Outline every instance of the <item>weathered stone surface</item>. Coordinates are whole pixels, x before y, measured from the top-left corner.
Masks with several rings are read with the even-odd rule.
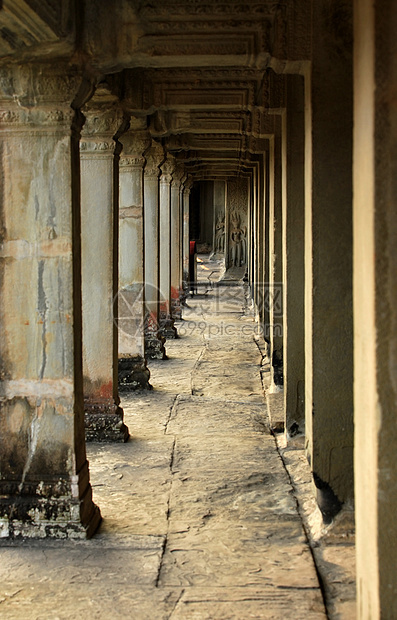
[[[134,355],[136,356],[124,357],[119,357],[118,364],[118,381],[119,391],[132,391],[142,389],[153,389],[149,382],[150,372],[146,364],[146,360],[140,355]]]
[[[221,338],[204,338],[196,331],[170,343],[168,361],[150,360],[152,391],[129,393],[122,401],[126,422],[132,431],[132,438],[125,444],[90,444],[88,448],[94,499],[101,507],[103,523],[99,532],[92,541],[65,541],[45,546],[0,543],[4,559],[0,567],[0,613],[13,620],[25,617],[77,619],[83,615],[90,618],[187,619],[271,619],[325,620],[326,616],[312,555],[300,518],[290,482],[270,431],[265,402],[258,387],[253,398],[240,392],[237,399],[229,399],[218,376],[206,378],[206,396],[193,395],[194,377],[200,370],[200,361],[204,352],[218,356],[233,352],[235,377],[245,375],[250,382],[252,358],[257,360],[258,348],[251,338],[236,336],[224,339],[224,351]],[[336,556],[331,549],[323,560],[330,563]],[[200,303],[194,299],[189,302],[192,310]]]
[[[128,427],[124,424],[123,419],[124,414],[122,409],[113,403],[92,402],[85,398],[85,412],[84,416],[85,422],[85,434],[87,442],[126,442],[129,437],[129,432]]]
[[[84,424],[82,403],[81,352],[81,302],[78,275],[80,268],[80,227],[79,222],[80,202],[78,170],[78,148],[82,119],[71,107],[80,83],[78,75],[60,62],[50,66],[37,64],[33,65],[17,65],[1,71],[0,88],[1,159],[0,234],[1,239],[0,260],[0,328],[1,332],[0,409],[0,537],[91,536],[100,522],[99,511],[92,501],[84,443]]]

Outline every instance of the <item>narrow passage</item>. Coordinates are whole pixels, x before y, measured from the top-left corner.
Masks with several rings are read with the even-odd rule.
[[[134,432],[130,449],[125,446],[126,460],[114,465],[113,479],[120,487],[117,505],[123,504],[124,518],[111,505],[105,531],[141,537],[144,544],[151,539],[153,550],[142,549],[142,567],[138,572],[143,588],[141,601],[133,601],[137,585],[130,584],[131,601],[137,618],[201,619],[292,618],[326,618],[323,602],[311,553],[306,540],[290,484],[269,429],[260,377],[261,356],[254,341],[255,324],[248,308],[243,284],[215,286],[218,266],[206,261],[199,265],[200,284],[197,295],[188,299],[183,321],[178,324],[179,340],[167,341],[168,362],[154,361],[150,363],[153,392],[131,396],[123,402],[128,425]],[[103,464],[103,477],[109,464],[108,447],[99,447],[96,456]],[[105,499],[97,496],[103,512]],[[129,498],[125,497],[126,484],[131,489]],[[106,494],[106,485],[97,490]]]
[[[316,571],[288,479],[269,428],[260,377],[260,353],[254,341],[255,324],[247,305],[243,284],[215,286],[217,266],[205,261],[199,267],[201,282],[198,292],[189,302],[178,328],[181,338],[167,342],[168,360],[150,362],[152,392],[134,393],[123,399],[125,419],[133,436],[127,444],[110,445],[88,444],[88,452],[94,496],[104,518],[100,531],[91,541],[34,541],[28,546],[15,545],[2,550],[4,561],[0,576],[10,595],[0,603],[0,618],[115,619],[153,620],[276,619],[306,620],[326,618]]]

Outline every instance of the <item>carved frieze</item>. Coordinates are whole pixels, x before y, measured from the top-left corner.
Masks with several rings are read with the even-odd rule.
[[[71,125],[75,115],[75,111],[70,108],[66,108],[62,110],[50,110],[41,108],[31,109],[21,108],[15,105],[7,109],[2,108],[6,103],[0,101],[0,124],[10,125],[11,127],[24,126],[29,126],[38,128],[43,127],[62,125]]]
[[[228,56],[234,58],[237,56],[245,56],[248,54],[254,54],[257,48],[257,38],[255,33],[248,32],[231,34],[226,33],[220,38],[218,33],[212,34],[205,34],[195,37],[189,37],[182,35],[170,35],[166,37],[147,36],[142,38],[140,47],[143,53],[147,54],[152,57],[161,56],[209,56]]]
[[[12,131],[51,131],[80,128],[81,122],[71,105],[78,91],[81,81],[81,77],[74,73],[67,75],[66,70],[64,74],[60,75],[61,67],[56,71],[47,65],[31,65],[27,64],[23,66],[11,66],[0,69],[0,122],[3,130]]]
[[[142,17],[153,20],[181,16],[192,15],[196,16],[221,15],[235,15],[250,18],[254,15],[259,17],[274,14],[280,4],[285,4],[287,0],[263,0],[260,2],[256,0],[241,2],[230,2],[214,0],[181,0],[170,3],[165,3],[161,0],[147,0],[142,4],[139,14]]]
[[[220,66],[212,67],[194,67],[189,67],[163,68],[147,70],[144,74],[150,79],[173,82],[182,81],[194,81],[198,80],[212,82],[216,80],[224,81],[229,79],[232,81],[254,81],[260,79],[263,73],[262,71],[254,67],[224,67]]]
[[[85,140],[80,141],[80,151],[84,153],[114,153],[116,145],[115,141],[110,141],[106,142],[98,140],[98,139],[94,137],[90,140],[83,141]]]
[[[145,158],[143,157],[123,156],[123,153],[120,158],[119,165],[120,168],[143,168],[146,162]]]

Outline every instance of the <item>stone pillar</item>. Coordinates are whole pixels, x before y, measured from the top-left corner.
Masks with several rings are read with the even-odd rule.
[[[336,3],[320,0],[313,5],[312,65],[305,76],[306,103],[305,216],[305,395],[307,451],[317,489],[317,499],[326,521],[330,521],[343,502],[349,504],[353,498],[353,385],[352,290],[352,49],[351,2],[346,0]]]
[[[253,236],[254,242],[252,246],[254,270],[253,287],[253,298],[255,306],[255,310],[256,320],[258,324],[258,331],[261,331],[261,317],[263,305],[263,299],[262,278],[263,276],[262,267],[263,235],[262,237],[263,214],[260,189],[260,171],[257,165],[252,165],[249,186],[250,201],[254,216],[254,234]]]
[[[354,192],[354,236],[354,328],[355,496],[357,574],[357,619],[362,620],[392,619],[397,617],[397,573],[396,568],[397,546],[397,473],[396,460],[397,438],[397,218],[396,156],[397,150],[397,113],[395,96],[397,85],[397,7],[395,2],[359,0],[354,3]]]
[[[115,193],[115,142],[113,138],[122,121],[122,117],[113,96],[102,86],[83,110],[86,120],[82,133],[82,140],[80,144],[81,171],[82,233],[82,289],[83,311],[83,361],[86,437],[88,441],[127,441],[129,434],[123,422],[123,410],[119,407],[118,384],[117,309],[118,269],[118,246],[115,235],[115,229],[118,225],[118,212]]]
[[[159,237],[160,299],[160,318],[161,334],[167,339],[174,339],[178,336],[174,325],[174,320],[171,314],[171,187],[172,175],[175,165],[174,158],[168,154],[166,161],[161,165],[160,190],[160,233]]]
[[[285,154],[283,148],[283,134],[284,116],[278,113],[274,118],[274,135],[270,140],[270,189],[269,212],[269,329],[271,372],[272,385],[275,389],[283,387],[283,277],[282,254],[282,223],[283,197],[283,171]]]
[[[251,205],[250,212],[250,218],[251,222],[250,229],[250,235],[248,244],[249,252],[249,271],[252,299],[254,303],[255,313],[257,308],[258,294],[258,241],[259,237],[258,232],[258,204],[255,199],[254,190],[254,182],[253,173],[252,173],[249,185],[250,201]]]
[[[134,132],[130,131],[119,139],[124,147],[120,159],[119,184],[119,279],[118,306],[118,368],[119,374],[118,381],[120,390],[152,389],[149,383],[150,372],[147,368],[144,347],[144,317],[145,313],[144,288],[143,174],[145,159],[142,154],[150,145],[150,136],[145,132]]]
[[[160,166],[164,160],[164,151],[162,146],[153,140],[151,146],[145,153],[147,163],[144,170],[144,247],[145,297],[145,305],[146,309],[145,320],[145,352],[147,357],[151,359],[165,359],[164,337],[160,334],[159,315],[159,184]]]
[[[78,88],[79,80],[61,69],[27,65],[0,72],[0,128],[1,134],[0,253],[1,285],[0,308],[1,341],[0,456],[0,538],[89,537],[94,533],[100,521],[99,509],[93,503],[85,448],[82,367],[82,357],[79,162],[78,143],[83,117],[70,107]]]
[[[183,257],[182,261],[183,269],[183,287],[185,294],[189,294],[189,255],[190,251],[189,246],[190,239],[189,228],[189,219],[190,197],[190,193],[193,182],[189,179],[184,182],[183,193],[183,201],[182,205],[183,211]]]
[[[265,153],[264,164],[264,172],[265,180],[263,210],[264,208],[263,223],[263,281],[263,336],[268,345],[269,344],[270,322],[270,306],[269,302],[270,294],[269,286],[270,278],[270,258],[268,250],[270,234],[270,222],[269,218],[270,204],[270,192],[273,185],[270,172],[270,152],[271,140],[268,140],[268,149]]]
[[[173,173],[171,185],[171,314],[174,319],[179,320],[182,318],[181,309],[181,295],[182,291],[181,274],[182,251],[181,246],[181,220],[180,191],[182,178],[184,174],[184,170],[182,166],[177,166]]]
[[[305,372],[304,351],[304,80],[302,76],[288,74],[286,78],[287,90],[286,135],[286,199],[283,203],[283,266],[284,356],[284,385],[285,425],[287,433],[291,436],[303,432],[305,419],[304,402],[304,376]]]

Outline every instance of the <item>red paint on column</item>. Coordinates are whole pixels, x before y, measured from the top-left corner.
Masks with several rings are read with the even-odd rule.
[[[99,394],[101,398],[107,398],[111,399],[113,396],[113,382],[111,381],[106,384],[101,385],[99,389]]]

